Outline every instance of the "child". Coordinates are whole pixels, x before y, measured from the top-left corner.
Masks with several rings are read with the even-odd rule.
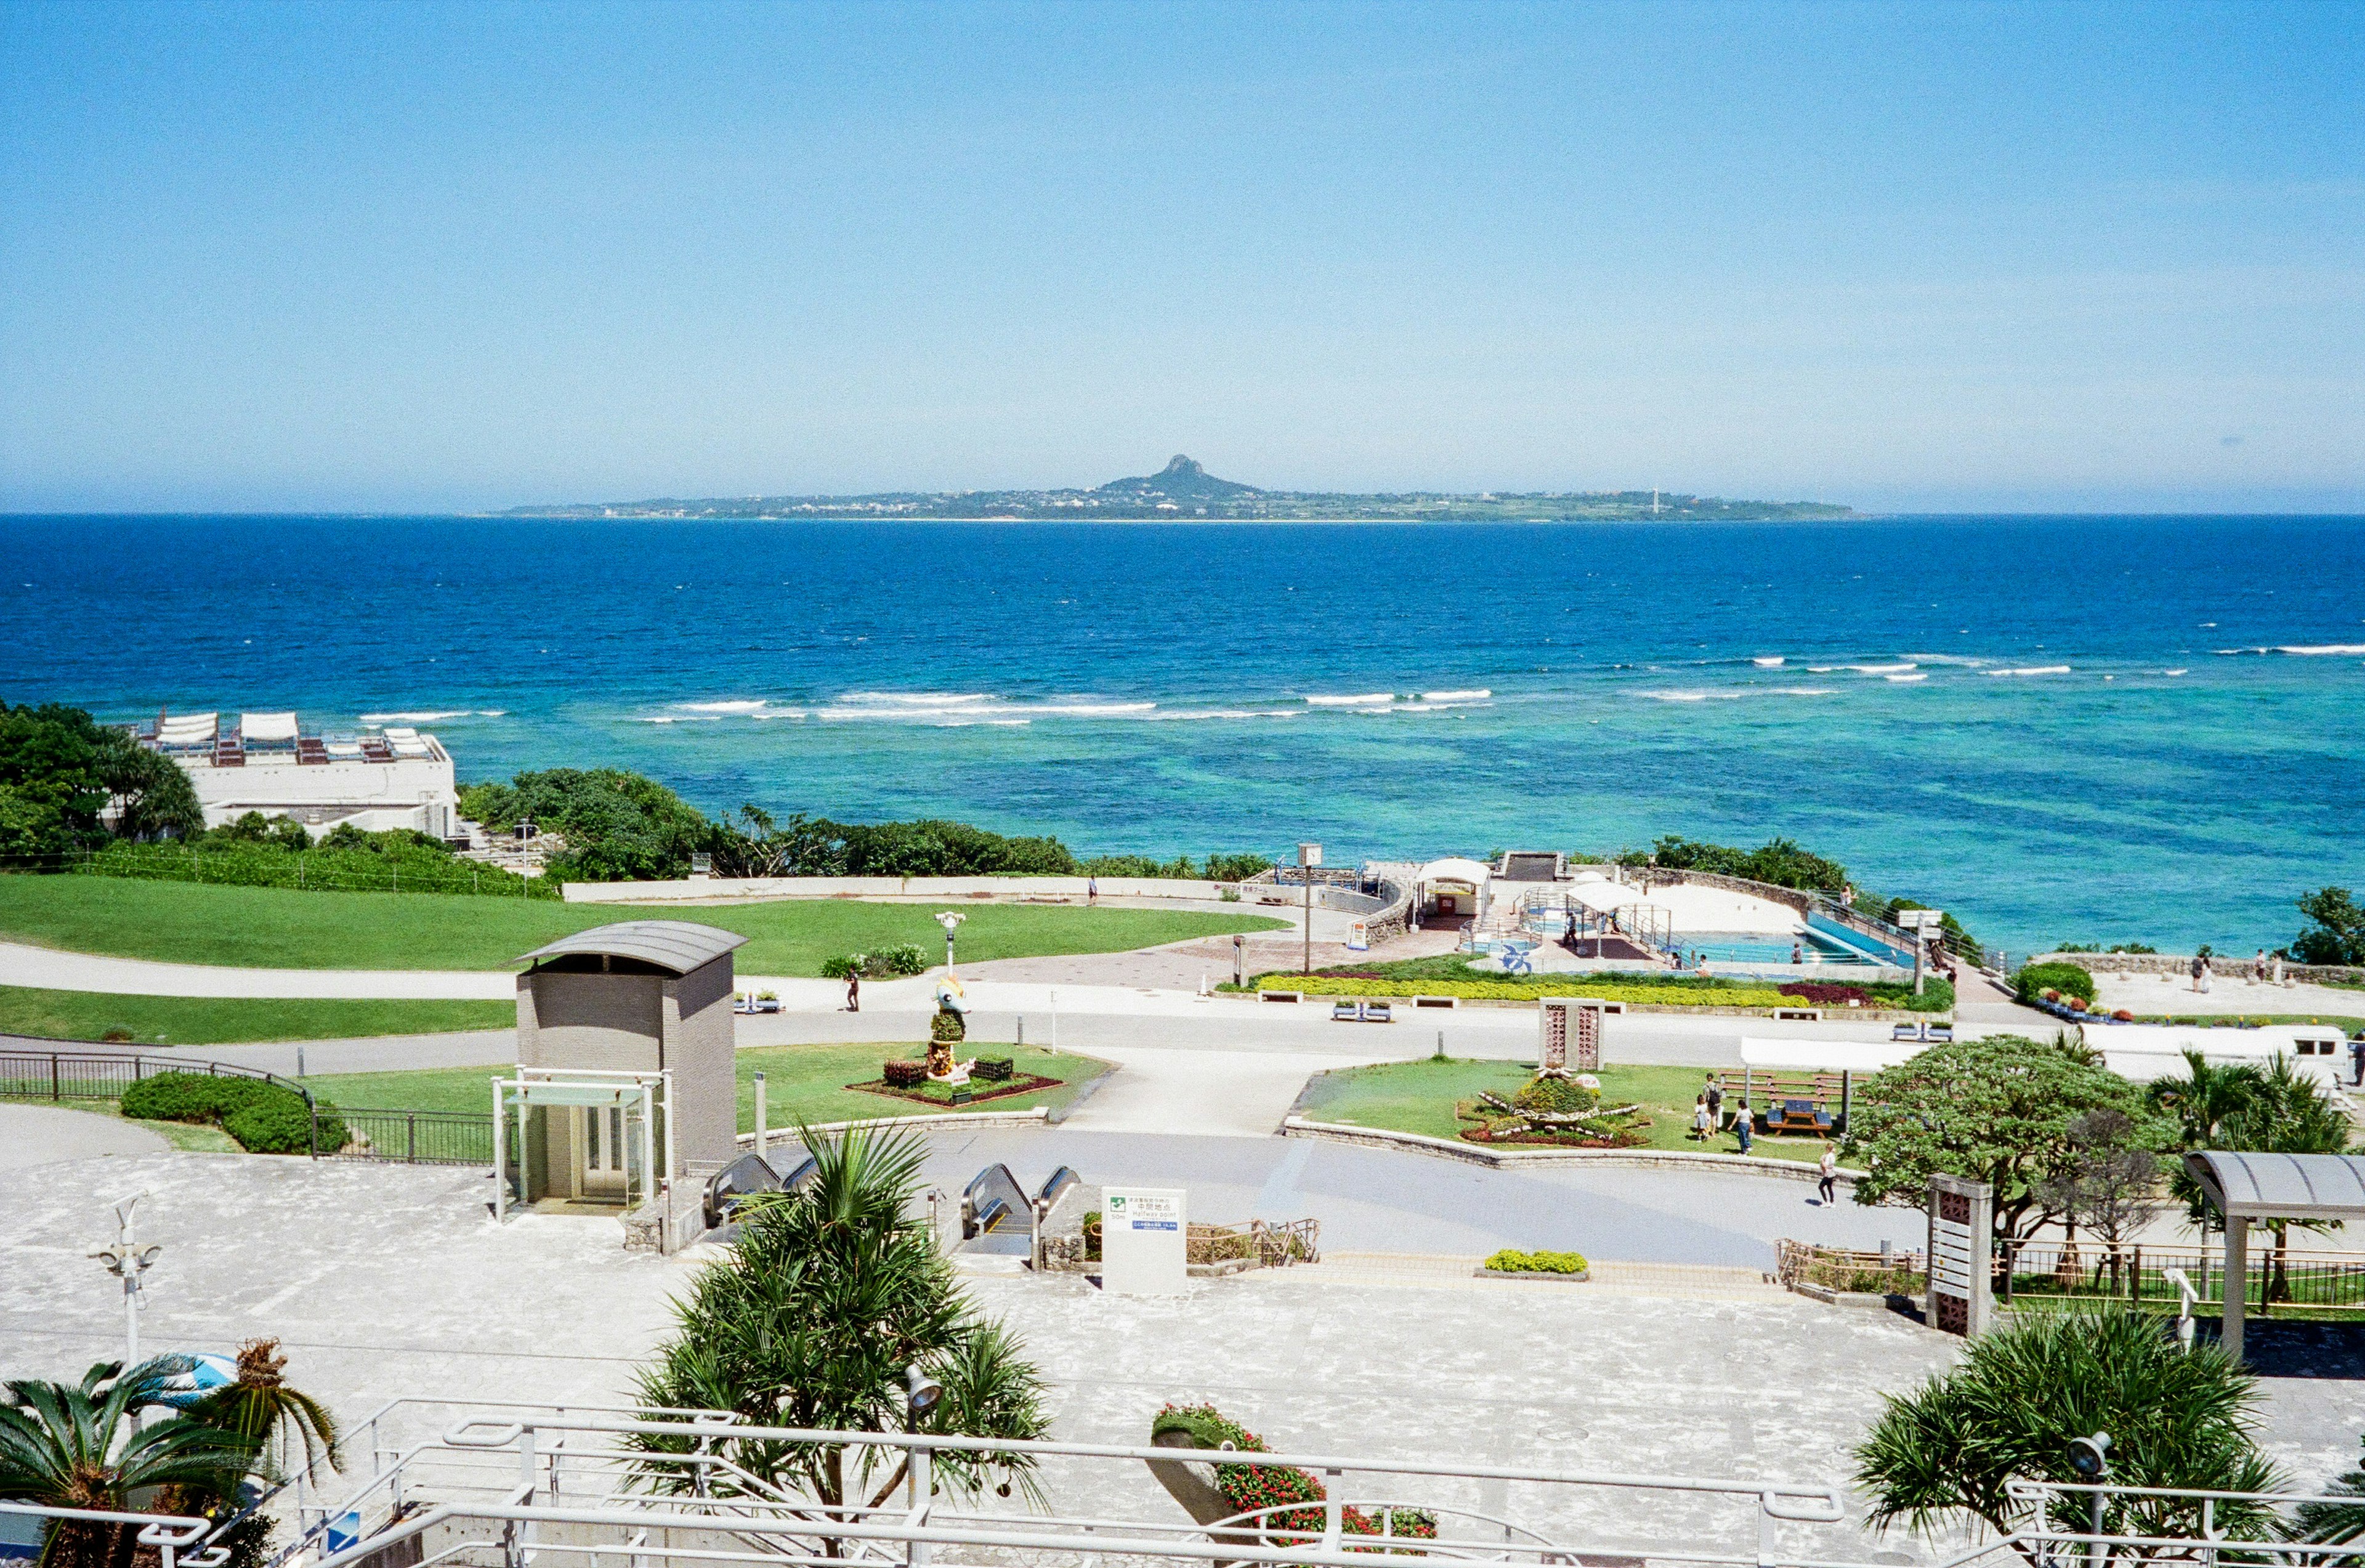
[[[1704,1144],[1709,1140],[1711,1130],[1710,1114],[1705,1093],[1697,1098],[1693,1120],[1693,1137]]]

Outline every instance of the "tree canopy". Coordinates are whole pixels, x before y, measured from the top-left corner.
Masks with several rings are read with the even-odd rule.
[[[194,834],[203,829],[202,812],[188,778],[175,762],[139,746],[125,731],[100,724],[84,710],[58,704],[12,706],[0,701],[0,864],[50,859],[106,841],[111,833],[132,838]],[[101,819],[114,813],[113,830]]]
[[[2101,1066],[2082,1048],[2062,1039],[2047,1044],[2021,1036],[2001,1036],[1933,1046],[1906,1062],[1875,1075],[1856,1089],[1844,1153],[1869,1172],[1855,1188],[1858,1204],[1918,1205],[1924,1202],[1929,1177],[1941,1173],[1987,1182],[1994,1192],[1994,1228],[1998,1239],[2021,1239],[2058,1215],[2045,1195],[2093,1156],[2091,1113],[2114,1111],[2125,1118],[2125,1143],[2152,1149],[2169,1146],[2174,1127],[2155,1113],[2137,1086]]]
[[[2292,943],[2290,953],[2301,962],[2316,965],[2365,965],[2365,907],[2359,906],[2347,888],[2326,887],[2298,899],[2297,907],[2311,923]]]

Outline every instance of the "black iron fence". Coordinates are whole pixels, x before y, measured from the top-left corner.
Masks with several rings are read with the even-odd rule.
[[[311,1119],[310,1154],[314,1156],[426,1164],[491,1164],[493,1158],[491,1113],[338,1107],[325,1118],[313,1093],[301,1083],[259,1069],[175,1055],[95,1048],[39,1049],[13,1045],[0,1048],[0,1099],[52,1103],[119,1101],[127,1089],[145,1078],[167,1072],[261,1080],[288,1091],[301,1098]],[[345,1135],[342,1146],[334,1146],[336,1122],[342,1122]]]
[[[337,1114],[348,1128],[348,1139],[342,1149],[320,1151],[340,1158],[421,1164],[491,1165],[493,1161],[493,1121],[489,1113],[339,1107]]]
[[[2174,1311],[2182,1294],[2167,1271],[2180,1271],[2199,1296],[2195,1310],[2204,1316],[2217,1313],[2225,1296],[2224,1249],[2219,1247],[2111,1245],[2051,1241],[2005,1242],[1999,1247],[1995,1294],[2002,1303],[2115,1299]],[[2269,1314],[2278,1306],[2315,1312],[2365,1311],[2365,1253],[2309,1250],[2276,1251],[2271,1235],[2254,1227],[2247,1258],[2246,1296],[2251,1312]]]

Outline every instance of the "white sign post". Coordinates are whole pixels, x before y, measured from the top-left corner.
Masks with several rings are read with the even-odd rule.
[[[1103,1288],[1112,1294],[1181,1294],[1188,1288],[1186,1193],[1182,1189],[1104,1188],[1102,1220]]]

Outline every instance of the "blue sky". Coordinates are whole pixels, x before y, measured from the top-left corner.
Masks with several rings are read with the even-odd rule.
[[[1283,487],[1629,488],[1843,500],[1875,510],[2365,510],[2365,3],[2207,6],[99,6],[0,4],[0,510],[475,510],[548,499],[1097,483],[1188,451],[1218,474]]]

